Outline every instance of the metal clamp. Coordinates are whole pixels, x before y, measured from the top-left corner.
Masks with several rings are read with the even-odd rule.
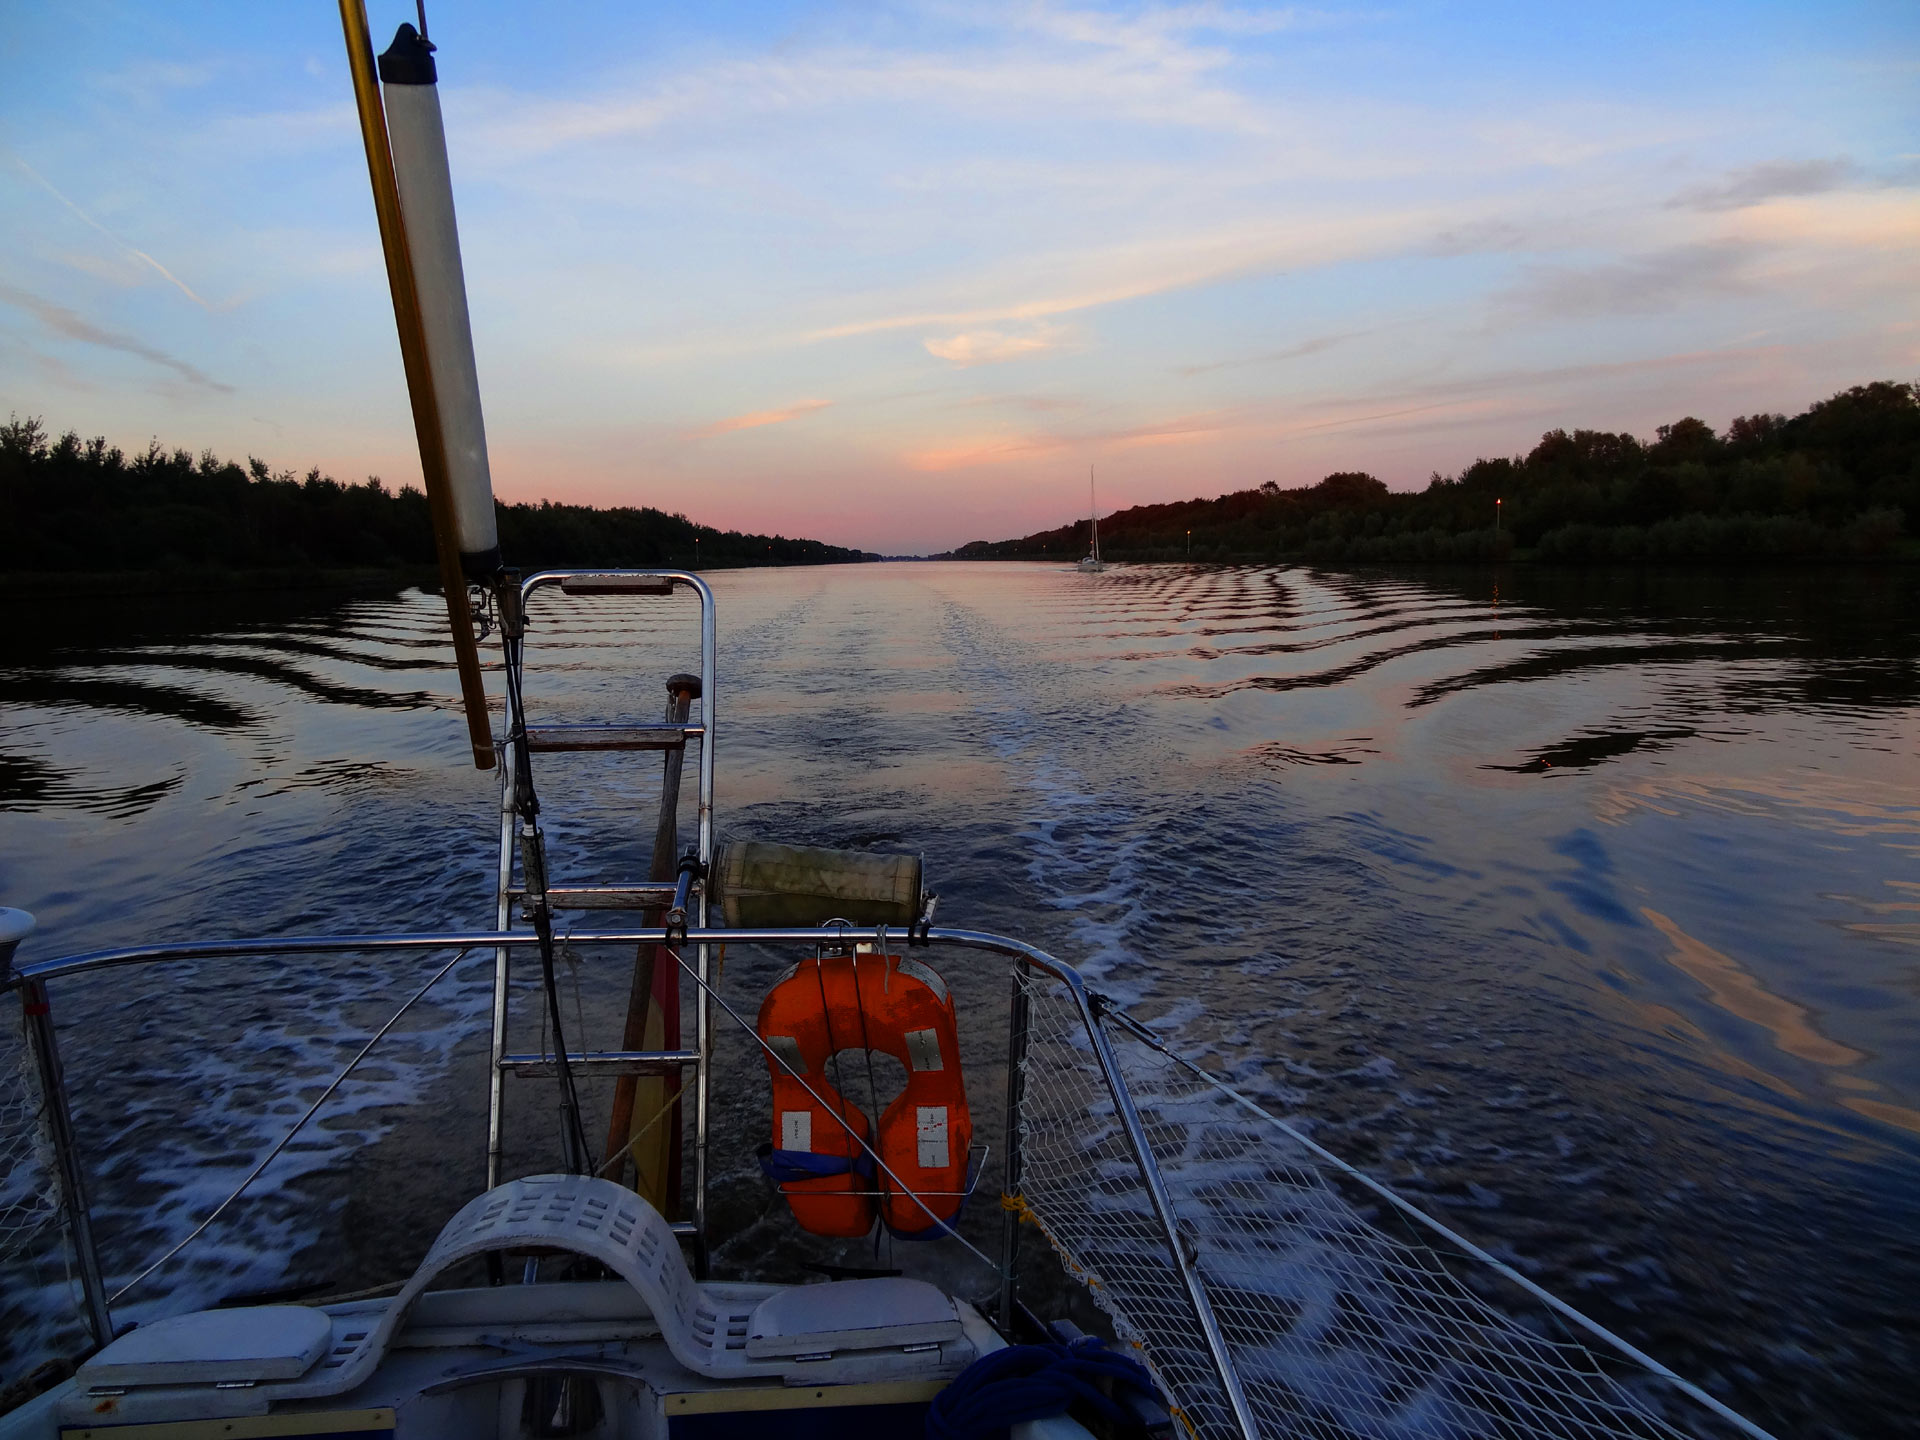
[[[466,590],[469,609],[476,633],[476,641],[483,642],[492,634],[496,626],[494,592],[484,585],[470,582]]]
[[[520,574],[517,569],[504,568],[496,575],[494,592],[500,632],[504,640],[517,641],[523,638],[527,627],[525,600]]]
[[[925,948],[930,945],[929,937],[940,897],[937,892],[930,891],[925,894],[924,905],[920,917],[908,927],[908,943],[910,947]]]
[[[680,861],[673,903],[665,915],[665,944],[670,948],[677,948],[686,944],[688,929],[688,910],[693,884],[705,878],[706,868],[701,861],[697,850],[689,849]]]

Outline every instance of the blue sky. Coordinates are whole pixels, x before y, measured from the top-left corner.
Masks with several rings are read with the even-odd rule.
[[[1920,376],[1920,6],[1890,3],[1079,7],[1066,5],[505,6],[431,5],[496,482],[502,496],[655,504],[713,522],[914,553],[1061,523],[1081,511],[1087,465],[1100,468],[1102,509],[1367,468],[1401,489],[1485,455],[1523,451],[1550,425],[1650,430],[1687,412],[1721,426],[1739,412],[1797,409],[1849,383]],[[13,5],[0,48],[0,407],[131,446],[162,442],[403,484],[418,466],[333,4],[128,4]],[[413,13],[383,0],[369,8],[377,37]]]

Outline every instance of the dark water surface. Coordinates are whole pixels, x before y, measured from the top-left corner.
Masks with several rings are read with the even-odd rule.
[[[1908,572],[1446,574],[1124,566],[1097,577],[1033,565],[897,565],[719,574],[721,828],[781,840],[923,850],[944,922],[1034,938],[1358,1163],[1785,1435],[1908,1434],[1920,1357],[1920,879],[1920,575]],[[0,651],[0,900],[40,917],[29,957],[157,938],[489,925],[497,791],[467,764],[433,596],[364,600],[249,598],[30,614]],[[110,1266],[123,1281],[203,1217],[422,976],[419,963],[355,958],[277,966],[181,967],[80,980],[55,993]],[[475,956],[434,993],[234,1211],[122,1307],[134,1319],[244,1291],[387,1280],[481,1180],[487,959]],[[535,713],[578,720],[658,711],[665,676],[695,661],[692,626],[595,600],[538,629],[529,650]],[[632,877],[645,859],[657,766],[541,758],[557,872],[582,882]],[[764,1078],[736,1043],[717,1114],[737,1134],[715,1154],[721,1267],[758,1259],[772,1230],[747,1152],[764,1124]],[[961,996],[975,1086],[990,1086],[1005,1013],[1003,977],[943,963]],[[60,1339],[58,1275],[0,1294],[12,1355]],[[544,1086],[515,1110],[517,1169],[547,1168],[551,1097]],[[577,1013],[591,1030],[624,994],[625,974],[585,968]],[[775,962],[732,956],[726,984],[751,1009]]]

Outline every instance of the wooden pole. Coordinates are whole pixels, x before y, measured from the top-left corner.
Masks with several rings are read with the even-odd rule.
[[[606,1143],[606,1160],[598,1173],[620,1181],[630,1156],[635,1168],[634,1189],[668,1219],[678,1218],[680,1184],[679,1163],[682,1135],[679,1105],[680,1079],[678,1073],[656,1077],[620,1076],[616,1082]],[[679,966],[667,948],[643,944],[637,951],[622,1047],[628,1050],[679,1048]],[[684,747],[666,752],[661,801],[649,878],[658,881],[676,878],[677,812]],[[667,722],[684,724],[701,689],[698,677],[682,674],[668,680]],[[661,924],[665,912],[649,911],[642,917],[645,925]]]
[[[393,166],[363,0],[338,0],[408,386],[463,701],[475,767],[488,770],[496,765],[489,710],[455,533],[452,498],[443,431],[431,373],[417,290]]]

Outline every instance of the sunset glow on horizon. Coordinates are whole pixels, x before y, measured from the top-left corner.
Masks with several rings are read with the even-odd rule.
[[[1798,410],[1848,384],[1920,376],[1920,12],[1909,4],[1524,6],[745,6],[661,14],[602,4],[538,7],[430,2],[496,487],[501,497],[658,506],[710,524],[913,554],[1026,533],[1083,516],[1092,464],[1103,511],[1361,469],[1405,490],[1484,455],[1523,452],[1554,425],[1651,431],[1688,413],[1721,427],[1739,413]],[[299,470],[417,484],[418,461],[335,6],[82,4],[14,11],[0,86],[0,408],[135,449],[159,442]],[[368,8],[380,44],[414,8],[378,0]]]

